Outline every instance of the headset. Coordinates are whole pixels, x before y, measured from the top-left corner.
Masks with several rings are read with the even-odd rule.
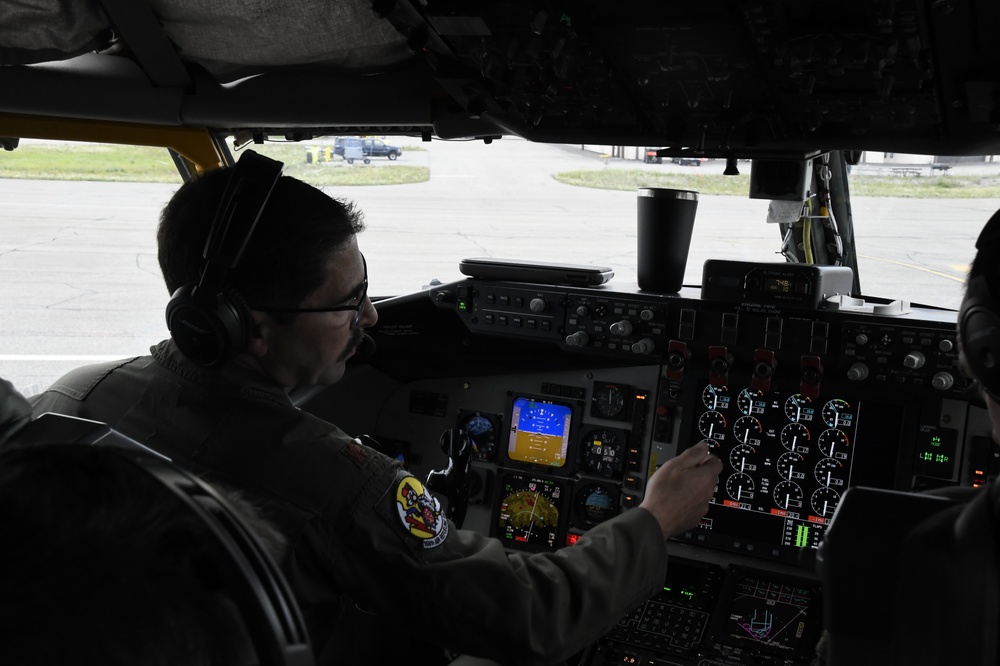
[[[980,274],[969,278],[958,320],[958,334],[968,371],[991,397],[1000,401],[1000,304],[991,292],[987,276]],[[1000,210],[992,216],[983,229],[976,243],[977,252],[979,256],[988,251],[994,254],[995,260],[1000,261]]]
[[[233,286],[226,283],[229,272],[236,267],[273,190],[282,173],[283,163],[263,156],[253,151],[246,151],[235,165],[209,232],[203,253],[205,261],[197,282],[184,285],[175,291],[166,307],[166,323],[176,345],[193,362],[206,367],[217,367],[245,348],[252,330],[253,320],[246,302]]]
[[[272,557],[262,546],[242,515],[211,486],[190,472],[174,464],[167,458],[99,422],[46,412],[22,429],[0,455],[0,466],[13,457],[23,463],[48,455],[64,456],[70,461],[77,460],[91,447],[99,447],[152,483],[162,485],[177,501],[177,511],[193,513],[205,528],[217,570],[224,574],[226,590],[235,603],[256,651],[259,666],[314,666],[315,662],[304,619],[286,580]],[[121,544],[110,544],[118,549]]]

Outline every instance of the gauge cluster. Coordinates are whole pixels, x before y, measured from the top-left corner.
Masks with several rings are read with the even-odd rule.
[[[573,542],[588,530],[641,501],[648,455],[641,443],[645,433],[650,393],[655,387],[655,370],[649,374],[654,385],[638,389],[634,383],[596,378],[583,387],[543,383],[541,392],[507,391],[502,411],[477,410],[464,406],[458,410],[456,426],[468,434],[475,447],[472,459],[472,470],[493,483],[484,483],[481,501],[492,507],[489,531],[510,549],[532,551],[553,550]]]

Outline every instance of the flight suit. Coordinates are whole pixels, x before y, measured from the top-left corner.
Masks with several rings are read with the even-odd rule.
[[[507,554],[498,540],[450,525],[438,501],[397,462],[341,432],[337,427],[295,407],[282,388],[263,381],[262,376],[233,364],[210,371],[190,363],[169,340],[151,348],[152,355],[82,368],[69,373],[32,400],[34,413],[55,412],[100,421],[222,485],[240,490],[256,503],[288,540],[281,564],[306,618],[314,648],[324,661],[379,663],[387,654],[408,655],[397,663],[421,663],[410,647],[411,640],[512,664],[552,664],[567,658],[595,640],[662,585],[666,574],[667,549],[656,519],[646,509],[633,509],[592,529],[575,545],[550,554]]]

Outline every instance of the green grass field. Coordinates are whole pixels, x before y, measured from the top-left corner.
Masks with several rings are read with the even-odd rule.
[[[171,159],[164,149],[100,144],[35,144],[0,154],[0,178],[19,178],[65,180],[178,182],[179,178]],[[357,162],[350,166],[340,159],[309,163],[306,159],[306,144],[252,146],[261,153],[285,162],[285,173],[317,185],[344,186],[367,185],[374,186],[426,182],[431,175],[428,167],[407,165],[376,157],[370,166]],[[705,167],[691,168],[690,173],[664,172],[636,169],[601,168],[552,174],[557,181],[576,186],[603,189],[633,191],[640,187],[657,187],[694,190],[706,195],[746,196],[749,190],[749,164],[739,176],[724,176],[717,170]],[[850,185],[853,196],[925,198],[1000,198],[1000,176],[941,175],[926,177],[877,176],[857,174],[851,177]],[[422,150],[418,147],[403,146],[404,151]]]

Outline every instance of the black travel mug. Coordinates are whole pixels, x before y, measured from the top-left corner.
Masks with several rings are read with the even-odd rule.
[[[645,291],[664,293],[677,293],[682,286],[697,208],[698,193],[694,191],[660,188],[638,188],[637,208],[638,251],[637,260],[637,279],[639,288]]]

